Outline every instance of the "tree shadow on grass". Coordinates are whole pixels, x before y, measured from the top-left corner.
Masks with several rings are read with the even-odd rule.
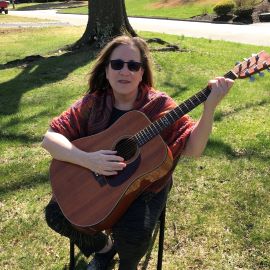
[[[41,141],[41,137],[37,136],[29,136],[25,134],[21,134],[17,133],[16,134],[8,132],[0,131],[0,137],[2,141],[9,141],[15,143],[13,142],[18,142],[26,144],[36,143]]]
[[[5,124],[1,125],[0,134],[1,141],[4,142],[14,143],[17,142],[25,144],[23,145],[37,143],[41,141],[42,137],[40,136],[30,135],[23,133],[8,131],[8,129],[19,124],[24,125],[26,125],[33,122],[42,117],[46,117],[51,118],[54,116],[54,111],[45,110],[40,112],[29,117],[23,119],[19,116],[12,119],[8,121]]]
[[[222,121],[224,117],[230,116],[244,110],[249,110],[247,109],[263,106],[268,104],[269,106],[270,102],[270,99],[268,98],[267,98],[254,102],[251,103],[251,102],[243,104],[233,109],[233,111],[227,112],[220,111],[216,112],[214,117],[214,121],[219,122],[221,122]]]
[[[0,198],[2,194],[6,196],[19,190],[28,190],[37,186],[42,185],[46,183],[48,183],[48,179],[49,179],[48,173],[35,173],[35,174],[28,176],[21,177],[20,181],[10,181],[5,183],[1,183],[0,190]]]
[[[266,155],[260,152],[259,150],[252,147],[246,148],[241,151],[237,151],[236,149],[233,149],[231,145],[225,143],[221,140],[219,140],[209,139],[206,150],[205,155],[211,156],[224,155],[229,159],[248,158],[254,158],[262,160],[264,162],[269,162],[270,160],[270,154]]]
[[[6,82],[0,83],[0,115],[11,115],[17,112],[22,95],[31,90],[45,85],[63,80],[72,72],[78,68],[87,64],[94,59],[96,52],[89,49],[79,50],[81,51],[70,52],[57,56],[52,56],[35,61],[29,63],[29,62],[23,64],[19,62],[14,62],[8,65],[0,65],[0,70],[10,68],[17,67],[22,68],[22,71],[14,78]]]

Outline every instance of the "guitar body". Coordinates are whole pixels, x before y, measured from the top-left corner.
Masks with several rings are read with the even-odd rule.
[[[171,154],[167,146],[161,137],[158,135],[151,140],[136,150],[126,162],[127,164],[126,168],[115,176],[109,177],[97,175],[87,169],[74,164],[53,159],[50,168],[50,176],[53,194],[63,213],[68,220],[78,229],[90,234],[107,229],[111,228],[123,214],[134,200],[152,183],[156,181],[168,173],[172,166],[172,159]],[[145,127],[152,123],[143,113],[136,111],[132,111],[127,113],[120,118],[110,127],[104,131],[91,136],[81,138],[72,142],[75,146],[84,151],[93,152],[100,150],[114,150],[118,142],[124,139],[132,136]]]

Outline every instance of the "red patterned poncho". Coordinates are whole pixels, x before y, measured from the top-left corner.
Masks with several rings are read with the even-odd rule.
[[[108,89],[107,91],[99,91],[87,94],[70,107],[67,111],[63,112],[60,116],[53,119],[50,126],[54,131],[63,135],[71,141],[83,137],[95,134],[102,131],[108,127],[108,125],[114,104],[114,98],[112,90]],[[142,112],[153,122],[177,106],[171,97],[165,94],[142,84],[139,88],[138,96],[134,104],[134,109]],[[181,154],[195,123],[188,115],[185,115],[160,134],[172,152],[175,161]],[[156,192],[160,191],[171,179],[172,171],[169,174],[153,183],[146,191]]]

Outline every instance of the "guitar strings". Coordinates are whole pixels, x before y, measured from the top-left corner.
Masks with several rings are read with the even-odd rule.
[[[191,110],[189,107],[194,108],[206,99],[208,95],[207,91],[208,91],[207,87],[201,91],[196,94],[189,99],[172,110],[166,114],[164,118],[159,119],[143,129],[131,137],[126,139],[118,145],[120,154],[124,157],[129,157],[136,154],[138,147],[146,143],[150,140],[155,136],[160,133],[160,131],[170,125],[179,118]],[[171,117],[171,119],[168,118]]]

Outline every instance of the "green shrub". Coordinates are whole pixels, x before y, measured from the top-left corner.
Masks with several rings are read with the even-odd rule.
[[[235,9],[234,13],[236,16],[243,17],[248,17],[252,16],[252,15],[254,8],[252,7],[239,7]]]
[[[220,2],[219,2],[215,5],[213,9],[215,13],[219,16],[225,15],[232,11],[235,6],[235,2],[231,0],[224,0]]]

